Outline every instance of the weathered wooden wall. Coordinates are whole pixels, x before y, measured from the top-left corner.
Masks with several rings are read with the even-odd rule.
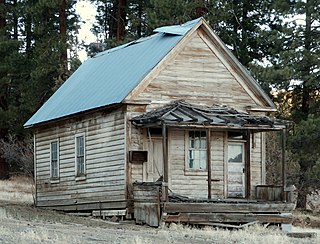
[[[169,188],[174,192],[185,196],[206,198],[208,194],[207,171],[197,172],[193,172],[186,169],[187,154],[186,149],[186,136],[184,130],[174,129],[168,129],[168,147],[169,179]],[[226,161],[227,147],[227,133],[225,132],[211,131],[211,149],[212,187],[211,189],[213,198],[218,198],[222,199],[227,197],[227,170],[228,165]],[[262,154],[263,145],[261,143],[261,133],[256,133],[250,138],[251,152],[251,198],[255,198],[255,187],[258,185],[264,184],[262,175],[264,174],[264,166]],[[147,150],[149,141],[147,140],[142,140],[146,135],[140,132],[144,130],[137,129],[132,126],[131,131],[131,142],[132,144],[130,148],[135,148],[141,150]],[[145,180],[143,176],[146,163],[142,164],[131,164],[132,170],[132,182],[136,181],[140,182]]]
[[[149,226],[158,227],[160,223],[161,219],[160,201],[162,194],[162,187],[161,183],[157,185],[158,184],[152,183],[133,183],[134,207],[134,215],[136,223],[141,224],[148,224]]]
[[[265,173],[265,165],[263,156],[264,144],[262,144],[263,136],[262,138],[262,133],[255,133],[251,136],[250,140],[251,150],[251,197],[254,198],[255,196],[256,190],[256,186],[259,185],[264,184],[263,177]]]
[[[213,44],[203,30],[199,29],[179,45],[154,72],[148,79],[126,98],[126,102],[139,104],[145,103],[144,110],[149,111],[172,101],[182,99],[194,104],[200,104],[211,105],[216,104],[229,106],[241,111],[246,111],[248,106],[255,107],[264,106],[263,102],[252,92],[247,84],[232,67],[219,53],[219,48]],[[175,193],[197,197],[207,197],[207,172],[194,173],[185,171],[186,154],[185,150],[185,135],[183,131],[169,129],[169,186]],[[227,136],[226,132],[212,132],[211,154],[212,176],[212,196],[218,198],[227,196],[227,188],[225,182],[227,178],[226,174]],[[261,142],[262,138],[260,132],[250,138],[251,142],[251,196],[254,197],[255,191],[255,186],[264,183],[264,160],[263,156],[264,146]],[[138,129],[128,124],[129,131],[128,136],[128,150],[148,150],[148,137],[143,129]],[[133,182],[146,180],[143,175],[145,164],[131,165],[130,170]],[[144,111],[133,110],[134,106],[130,104],[131,108],[128,111],[128,119]]]
[[[206,198],[208,195],[207,171],[196,172],[186,169],[186,162],[187,160],[185,131],[181,130],[169,130],[169,186],[172,191],[178,194],[193,197],[197,197]],[[224,194],[224,147],[223,143],[224,132],[211,132],[211,154],[212,184],[212,196],[216,198],[223,198]]]
[[[137,92],[137,95],[129,96],[127,101],[151,101],[151,105],[147,109],[149,110],[161,104],[179,99],[183,99],[191,103],[196,102],[199,104],[208,104],[206,105],[219,104],[226,105],[244,111],[247,106],[258,106],[253,99],[247,92],[248,88],[244,82],[240,82],[235,77],[235,71],[231,70],[231,73],[226,67],[207,45],[210,41],[206,35],[201,30],[197,30],[186,43],[182,44],[180,49],[167,60],[163,66],[159,68],[159,74],[152,78],[151,82],[146,87],[140,86],[141,91]]]
[[[37,205],[42,206],[53,207],[67,210],[99,208],[118,208],[125,207],[125,186],[126,182],[125,165],[126,160],[125,153],[125,125],[124,112],[120,109],[109,112],[99,112],[89,115],[84,116],[80,119],[74,120],[71,119],[38,131],[35,133],[36,159],[37,164],[36,168],[37,188]],[[86,176],[84,180],[77,180],[75,176],[75,136],[82,132],[85,136]],[[50,181],[50,141],[59,139],[60,177],[59,181]]]
[[[147,146],[144,141],[145,141],[147,136],[145,132],[145,129],[141,128],[138,128],[132,125],[130,119],[141,114],[141,113],[145,112],[146,106],[136,105],[127,105],[127,116],[126,114],[127,122],[127,150],[128,152],[132,150],[147,150]],[[129,184],[136,181],[140,182],[144,181],[143,176],[144,164],[131,164],[129,161],[128,173],[129,171],[129,177],[131,177],[131,179],[129,179]]]

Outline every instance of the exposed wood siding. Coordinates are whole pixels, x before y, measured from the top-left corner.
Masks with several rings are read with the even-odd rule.
[[[259,99],[252,93],[245,82],[231,68],[224,65],[226,61],[221,59],[221,55],[217,53],[214,44],[210,45],[210,40],[200,28],[191,35],[189,39],[182,43],[158,69],[157,73],[151,79],[147,80],[131,95],[127,97],[126,102],[138,104],[128,106],[128,118],[132,117],[161,106],[169,102],[182,99],[189,103],[209,105],[217,104],[232,107],[240,111],[246,111],[247,106],[256,107],[262,106]],[[186,153],[184,131],[169,129],[168,153],[169,169],[169,188],[179,194],[197,197],[207,197],[208,193],[207,186],[207,175],[205,171],[196,175],[185,171]],[[211,135],[212,197],[222,198],[226,196],[227,187],[225,183],[227,179],[226,166],[228,143],[225,132],[213,132]],[[262,176],[264,169],[262,163],[263,147],[260,134],[255,134],[251,145],[255,144],[251,149],[251,195],[254,196],[255,186],[263,183]],[[144,129],[135,129],[128,120],[128,140],[129,150],[148,150],[148,136]],[[146,163],[142,164],[133,164],[131,168],[132,181],[145,181],[144,173],[146,169]],[[144,103],[148,105],[137,105]]]
[[[146,137],[145,129],[141,128],[137,128],[131,124],[130,119],[146,111],[145,108],[147,106],[141,105],[128,105],[127,108],[127,137],[128,151],[135,150],[147,150],[147,146],[145,142],[147,140]],[[145,164],[140,163],[142,164],[130,164],[129,170],[130,169],[131,178],[132,182],[136,181],[141,182],[145,180],[143,177],[143,173],[145,165]]]
[[[199,29],[185,45],[181,52],[166,63],[166,67],[153,79],[145,89],[132,99],[136,101],[151,101],[152,106],[148,106],[148,110],[160,103],[167,102],[179,99],[184,99],[189,103],[195,102],[208,105],[217,104],[221,104],[230,106],[243,111],[247,105],[255,106],[255,103],[242,86],[222,63],[216,55],[211,51],[207,45],[199,35]]]
[[[262,161],[262,149],[264,148],[262,144],[262,133],[256,133],[250,138],[251,142],[250,144],[251,146],[251,195],[254,199],[255,195],[255,189],[257,185],[259,185],[263,184],[262,175],[264,171],[263,167],[264,163]]]
[[[225,155],[226,151],[225,153],[224,141],[225,133],[223,132],[211,132],[211,144],[212,172],[212,189],[213,195],[215,195],[220,198],[224,198],[224,191],[225,183],[224,185],[225,165],[225,161],[224,163]]]
[[[207,198],[208,194],[207,172],[196,173],[186,170],[185,165],[186,160],[185,147],[185,132],[182,130],[169,130],[169,141],[170,139],[169,157],[170,179],[169,186],[172,191],[178,194],[193,197]],[[223,136],[223,132],[211,132],[211,154],[212,180],[213,178],[212,187],[212,196],[218,198],[223,197],[224,185],[224,157]]]
[[[53,125],[49,128],[38,130],[36,134],[36,166],[37,188],[37,202],[39,206],[72,205],[87,203],[109,201],[125,201],[125,127],[124,114],[121,108],[110,112],[99,112],[89,115],[84,116],[80,119],[67,121],[58,125]],[[85,135],[86,178],[79,180],[75,175],[75,136],[79,134]],[[60,178],[58,182],[50,181],[50,141],[59,139]]]

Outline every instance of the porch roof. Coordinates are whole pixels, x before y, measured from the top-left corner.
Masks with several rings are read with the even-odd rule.
[[[164,124],[168,126],[177,127],[199,127],[229,129],[248,129],[260,131],[269,130],[280,130],[286,128],[286,121],[281,120],[265,116],[259,116],[250,114],[245,112],[241,112],[229,107],[215,105],[210,107],[190,104],[183,101],[175,101],[157,109],[132,118],[131,120],[134,125],[145,127],[158,127]]]

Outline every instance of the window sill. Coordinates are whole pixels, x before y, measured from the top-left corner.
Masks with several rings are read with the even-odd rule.
[[[77,181],[82,181],[86,180],[86,175],[78,175],[80,176],[76,176],[75,179]]]
[[[187,169],[186,171],[185,169],[184,175],[189,176],[207,176],[208,174],[208,173],[207,169],[197,169],[191,170],[193,169]]]
[[[60,182],[60,179],[58,178],[51,178],[50,181],[51,184],[56,184]]]

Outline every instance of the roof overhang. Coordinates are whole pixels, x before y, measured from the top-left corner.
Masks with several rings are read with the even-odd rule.
[[[271,117],[254,115],[244,112],[240,112],[234,109],[223,106],[217,106],[217,105],[210,107],[190,104],[183,101],[175,101],[157,109],[135,117],[130,120],[134,125],[142,127],[161,127],[163,124],[169,127],[184,128],[210,128],[220,130],[243,130],[262,131],[281,130],[286,128],[287,122],[282,120],[276,119]]]
[[[103,106],[101,107],[88,110],[65,116],[54,119],[49,120],[37,123],[24,126],[25,129],[37,129],[35,128],[50,126],[50,125],[62,122],[69,120],[76,119],[78,120],[80,116],[84,116],[89,115],[94,113],[108,111],[120,108],[120,107],[124,105],[121,103],[110,104],[112,105]]]

